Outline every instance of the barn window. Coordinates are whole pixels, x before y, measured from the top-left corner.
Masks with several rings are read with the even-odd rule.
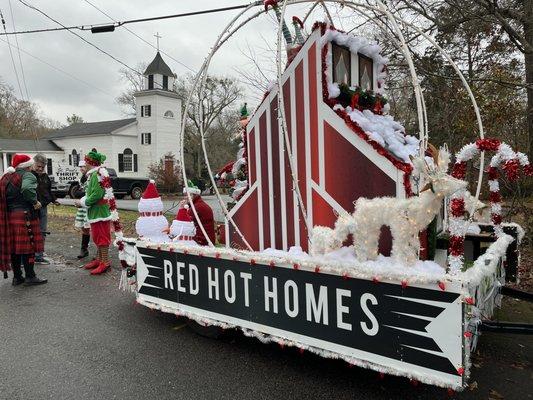
[[[351,55],[350,51],[346,48],[333,43],[332,45],[333,61],[333,81],[339,84],[343,83],[349,86],[351,85]]]
[[[133,154],[133,150],[126,148],[123,153],[119,154],[118,155],[119,172],[138,172],[138,163],[137,154]]]
[[[149,75],[148,78],[148,88],[149,90],[154,89],[154,77],[153,75]]]
[[[373,90],[373,62],[372,58],[370,58],[361,54],[358,54],[359,58],[359,85],[362,89],[367,90]]]
[[[169,110],[165,112],[164,115],[165,118],[174,118],[174,115],[172,111]]]

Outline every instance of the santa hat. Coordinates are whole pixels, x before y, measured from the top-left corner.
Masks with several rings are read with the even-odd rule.
[[[188,180],[187,184],[183,189],[183,193],[185,194],[187,193],[199,195],[201,194],[201,190],[190,180]]]
[[[139,202],[138,207],[139,212],[163,212],[163,204],[160,196],[155,185],[155,180],[150,180]]]
[[[179,209],[177,214],[175,220],[182,222],[192,222],[192,220],[190,216],[188,211],[189,207],[188,205],[183,205],[185,206]]]
[[[24,154],[15,154],[12,159],[12,167],[16,169],[17,168],[25,168],[30,167],[34,164],[34,160],[29,156]]]

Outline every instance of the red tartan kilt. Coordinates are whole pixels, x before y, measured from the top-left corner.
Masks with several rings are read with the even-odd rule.
[[[33,254],[37,252],[44,252],[44,244],[40,228],[40,222],[38,218],[30,220],[30,227],[33,233],[33,245],[30,239],[28,228],[26,225],[26,216],[24,211],[14,211],[8,213],[8,219],[10,227],[10,232],[11,248],[12,254]]]

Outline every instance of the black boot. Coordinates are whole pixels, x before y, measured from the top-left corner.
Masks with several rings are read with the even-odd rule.
[[[41,279],[36,277],[34,270],[33,256],[28,255],[24,255],[23,257],[24,267],[26,278],[24,284],[26,286],[34,285],[38,285],[47,283],[47,279]]]
[[[82,259],[88,256],[89,254],[88,248],[90,240],[90,235],[82,235],[82,240],[80,253],[77,257],[78,259]]]
[[[12,255],[11,259],[11,263],[14,276],[12,282],[12,286],[17,286],[25,282],[25,280],[22,273],[21,262],[21,256],[19,255]]]

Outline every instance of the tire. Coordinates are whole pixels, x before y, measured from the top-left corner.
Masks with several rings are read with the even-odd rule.
[[[70,186],[68,194],[71,199],[75,199],[74,192],[78,189],[79,185],[71,185],[71,188]]]
[[[135,200],[139,200],[141,198],[143,191],[143,189],[139,186],[134,186],[131,190],[130,194],[131,198]]]
[[[213,339],[219,339],[223,334],[223,329],[217,326],[204,326],[193,320],[188,320],[187,324],[190,329],[197,334],[201,336]]]

